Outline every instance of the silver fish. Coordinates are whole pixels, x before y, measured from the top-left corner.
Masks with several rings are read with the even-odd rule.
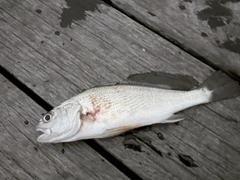
[[[190,90],[173,90],[172,87],[175,89],[185,89],[190,87],[186,83],[194,80],[188,77],[186,81],[186,76],[182,76],[166,75],[162,76],[161,73],[151,73],[139,74],[131,76],[125,82],[115,85],[94,88],[87,90],[72,98],[64,102],[47,113],[40,121],[36,130],[42,133],[37,139],[38,142],[47,143],[52,143],[67,142],[86,139],[97,138],[103,138],[115,136],[138,127],[150,125],[157,123],[171,123],[183,120],[185,116],[176,113],[190,107],[206,103],[235,97],[240,94],[240,88],[239,83],[233,80],[223,73],[219,71],[217,71],[197,88]],[[154,78],[162,82],[163,87],[156,81],[152,82],[148,81]],[[176,77],[181,77],[181,81]]]

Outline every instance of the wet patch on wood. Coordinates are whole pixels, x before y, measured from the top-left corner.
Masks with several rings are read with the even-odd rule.
[[[230,30],[222,30],[227,32],[227,39],[220,43],[219,40],[217,43],[219,48],[224,48],[232,52],[240,54],[240,40],[238,36],[232,37],[231,38],[227,31],[231,32],[230,28],[231,29],[234,25],[229,25],[237,22],[233,22],[234,18],[234,15],[232,10],[226,6],[226,3],[236,3],[240,2],[239,0],[234,1],[228,0],[212,0],[208,1],[205,1],[208,7],[198,12],[197,15],[198,19],[203,21],[207,21],[207,22],[209,26],[212,30],[216,30],[218,28],[226,28]],[[204,37],[208,37],[206,36],[207,34],[206,33],[202,33],[200,34]],[[238,26],[240,25],[235,25]]]
[[[68,7],[69,8],[63,8],[62,10],[60,26],[63,28],[71,27],[71,24],[75,21],[84,20],[86,17],[86,11],[94,11],[98,10],[99,12],[97,5],[103,3],[99,0],[87,0],[89,1],[81,0],[65,0]]]
[[[218,46],[229,50],[230,51],[240,54],[240,38],[236,38],[237,39],[233,40],[228,39],[230,40],[223,42],[225,43],[223,43]]]
[[[133,136],[126,136],[123,142],[123,144],[126,149],[130,149],[138,152],[142,152],[142,148],[139,142],[137,142],[137,139]]]
[[[220,0],[208,0],[210,1],[205,1],[208,6],[208,7],[202,10],[197,13],[197,17],[201,20],[205,20],[212,29],[216,29],[217,27],[221,27],[226,25],[230,23],[232,21],[233,17],[232,10],[223,5]]]
[[[178,157],[181,162],[185,165],[189,167],[198,167],[198,165],[194,162],[193,158],[187,155],[182,154],[178,154]]]
[[[60,36],[60,32],[59,31],[55,31],[55,35]]]
[[[30,122],[26,120],[25,119],[24,124],[28,125],[29,123]]]
[[[165,140],[165,139],[162,133],[158,132],[160,133],[157,133],[158,138],[161,140]]]
[[[39,9],[36,9],[36,11],[39,15],[40,14],[43,12]]]

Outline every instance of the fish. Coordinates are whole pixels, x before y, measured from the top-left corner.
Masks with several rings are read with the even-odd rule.
[[[41,134],[37,137],[37,141],[41,143],[55,143],[68,142],[80,140],[91,139],[104,138],[116,136],[136,128],[147,126],[159,123],[173,123],[184,120],[185,116],[180,112],[190,107],[202,104],[233,98],[240,95],[240,84],[221,71],[216,71],[200,85],[195,79],[190,76],[175,74],[171,74],[160,72],[150,72],[132,75],[125,80],[119,83],[103,86],[90,88],[71,98],[65,101],[45,114],[40,120],[35,130]]]

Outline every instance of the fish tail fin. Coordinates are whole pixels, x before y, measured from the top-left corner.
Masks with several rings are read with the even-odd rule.
[[[231,78],[221,71],[216,71],[215,73],[203,82],[200,86],[200,88],[208,92],[207,94],[209,94],[209,102],[213,102],[236,97],[240,95],[240,86],[239,82],[236,81]]]

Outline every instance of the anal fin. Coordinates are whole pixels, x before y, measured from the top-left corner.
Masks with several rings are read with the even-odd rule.
[[[183,114],[177,113],[179,114],[174,114],[167,119],[159,123],[173,123],[184,120],[184,119],[187,117]]]

